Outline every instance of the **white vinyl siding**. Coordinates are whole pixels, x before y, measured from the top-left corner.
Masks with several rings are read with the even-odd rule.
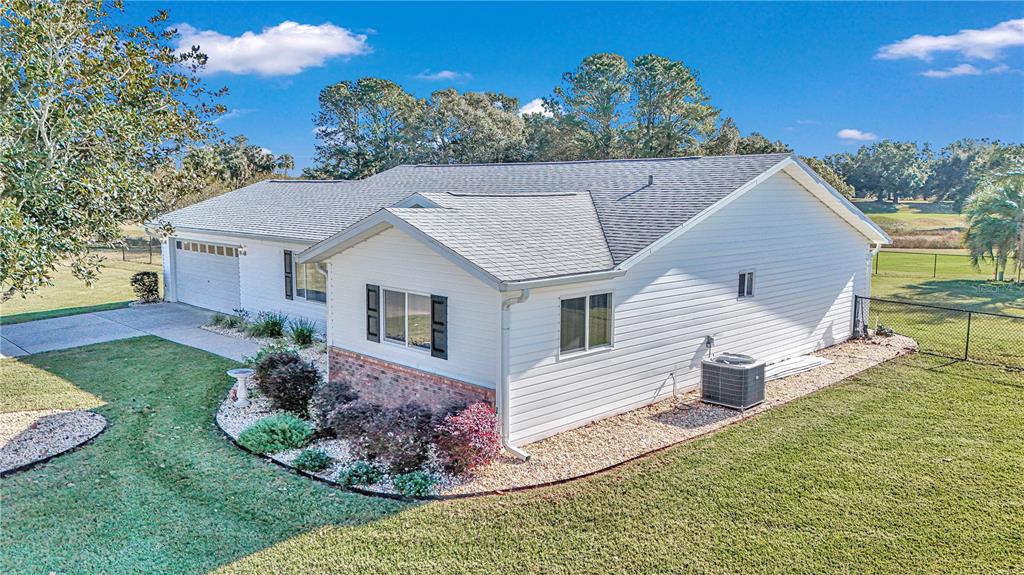
[[[514,443],[523,444],[607,416],[647,404],[672,392],[674,372],[678,389],[692,388],[699,383],[699,363],[705,352],[704,336],[715,336],[715,351],[740,352],[771,361],[806,353],[848,339],[852,325],[853,294],[868,294],[867,262],[871,255],[868,241],[786,174],[776,174],[635,266],[622,278],[566,288],[534,289],[527,301],[511,308],[510,436]],[[560,355],[558,309],[565,296],[614,292],[613,348],[596,354]],[[738,297],[738,273],[756,269],[755,297]]]
[[[331,273],[328,287],[330,320],[329,345],[483,386],[493,388],[497,377],[500,317],[500,297],[498,292],[419,241],[395,229],[389,229],[330,258]],[[369,341],[366,335],[366,285],[380,286],[382,316],[386,315],[386,298],[389,291],[447,296],[448,313],[447,330],[448,359],[434,357],[420,349],[390,342],[381,329],[381,343]],[[403,323],[403,330],[414,330]],[[404,298],[395,300],[404,304]]]
[[[290,318],[303,318],[315,322],[322,331],[326,332],[327,305],[323,302],[306,299],[293,291],[293,299],[287,299],[285,294],[284,251],[291,250],[295,255],[306,249],[308,245],[255,240],[244,240],[244,254],[240,257],[241,287],[241,307],[252,313],[267,311],[283,313]],[[302,266],[296,265],[293,276],[302,272]]]

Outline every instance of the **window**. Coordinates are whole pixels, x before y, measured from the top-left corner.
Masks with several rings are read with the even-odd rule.
[[[429,352],[431,356],[441,359],[448,359],[447,332],[447,296],[429,295],[390,289],[383,289],[383,305],[381,305],[381,287],[367,284],[366,289],[367,340],[380,343],[380,335],[383,331],[384,340],[396,344]]]
[[[612,320],[611,293],[602,293],[583,297],[569,298],[561,300],[560,334],[560,352],[566,353],[611,347]]]
[[[740,272],[738,279],[738,297],[742,298],[745,297],[750,297],[754,295],[754,272]]]
[[[326,302],[327,288],[327,269],[325,264],[296,264],[295,271],[296,295],[311,301]]]
[[[236,257],[239,255],[239,251],[235,247],[179,240],[175,240],[175,247],[180,250],[196,252],[219,256]]]

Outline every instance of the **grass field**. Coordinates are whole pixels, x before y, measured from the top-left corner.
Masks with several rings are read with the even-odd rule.
[[[961,215],[953,211],[951,204],[927,202],[915,200],[903,201],[899,204],[884,202],[855,200],[854,204],[894,238],[894,247],[911,248],[959,248],[961,244],[961,235],[964,229],[964,222]]]
[[[518,495],[423,505],[404,504],[348,494],[293,475],[231,447],[211,424],[214,408],[230,383],[224,372],[233,362],[151,337],[38,355],[2,364],[0,411],[39,405],[38,399],[25,399],[27,387],[45,388],[56,405],[93,405],[111,421],[110,428],[89,446],[41,467],[0,481],[4,518],[0,541],[0,573],[201,573],[221,566],[224,573],[637,573],[641,572],[826,573],[1012,573],[1024,552],[1024,433],[1017,421],[1024,404],[1024,384],[1009,372],[967,364],[944,365],[920,355],[875,368],[850,381],[712,436],[594,479]]]
[[[158,256],[153,265],[122,260],[113,256],[105,259],[99,279],[92,287],[88,287],[72,275],[68,269],[60,269],[53,275],[54,286],[42,287],[37,293],[23,297],[17,296],[0,306],[0,325],[57,317],[124,307],[135,298],[130,283],[130,276],[139,271],[151,271],[162,272]]]

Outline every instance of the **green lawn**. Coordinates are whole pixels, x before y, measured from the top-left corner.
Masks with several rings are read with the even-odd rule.
[[[0,325],[113,309],[124,307],[135,298],[130,283],[130,277],[138,271],[154,271],[162,275],[158,253],[153,265],[128,261],[121,261],[119,257],[112,256],[105,259],[105,266],[101,271],[99,279],[92,287],[88,287],[72,275],[69,269],[60,269],[53,276],[54,285],[41,288],[37,293],[23,297],[17,296],[0,306]]]
[[[356,496],[303,479],[229,446],[212,424],[213,411],[231,382],[224,372],[233,362],[151,337],[32,356],[0,364],[0,411],[38,405],[51,388],[55,403],[94,405],[112,424],[93,444],[41,467],[1,480],[0,573],[201,573],[219,567],[229,573],[1019,573],[1024,548],[1024,429],[1018,423],[1024,407],[1024,385],[1019,374],[970,364],[945,365],[934,358],[912,356],[876,368],[842,384],[718,433],[590,480],[509,496],[415,505]]]
[[[854,204],[893,237],[896,246],[903,247],[930,248],[955,248],[960,246],[960,237],[965,225],[962,215],[955,212],[950,203],[938,203],[915,200],[903,201],[899,204],[884,202],[855,200]]]

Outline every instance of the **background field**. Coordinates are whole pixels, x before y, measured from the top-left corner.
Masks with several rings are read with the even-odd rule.
[[[950,203],[939,203],[916,200],[907,200],[897,204],[886,202],[855,200],[854,204],[888,233],[894,239],[893,248],[957,249],[961,247],[961,237],[965,227],[963,217],[954,211]]]

